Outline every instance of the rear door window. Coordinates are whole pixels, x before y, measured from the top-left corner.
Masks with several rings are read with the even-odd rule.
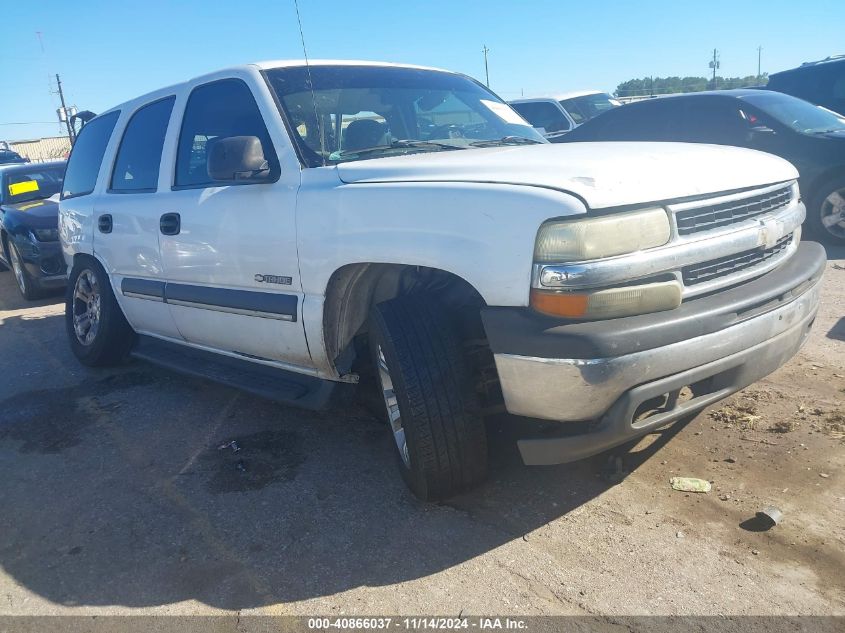
[[[115,111],[93,119],[83,127],[75,143],[68,162],[61,199],[66,199],[90,194],[95,188],[100,167],[110,138],[120,113]]]
[[[226,79],[199,86],[192,91],[186,106],[180,134],[176,167],[175,188],[185,188],[214,186],[215,182],[207,172],[207,142],[212,139],[239,136],[253,136],[258,138],[270,167],[270,178],[278,178],[279,164],[266,126],[250,89],[244,82],[238,79]]]
[[[157,189],[158,178],[163,144],[175,97],[168,97],[142,107],[133,115],[126,128],[117,155],[111,179],[110,191],[119,192],[151,192]]]

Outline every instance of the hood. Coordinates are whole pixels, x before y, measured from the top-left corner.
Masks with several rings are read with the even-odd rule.
[[[6,204],[2,205],[3,216],[7,218],[13,216],[17,224],[24,225],[33,228],[53,228],[57,226],[59,208],[57,195],[47,199],[34,200],[12,204]]]
[[[556,189],[577,195],[594,209],[661,201],[765,185],[797,178],[799,174],[790,163],[772,155],[752,150],[723,146],[674,143],[613,142],[550,144],[426,153],[341,163],[336,166],[339,177],[345,183],[406,182],[460,182],[516,184]]]

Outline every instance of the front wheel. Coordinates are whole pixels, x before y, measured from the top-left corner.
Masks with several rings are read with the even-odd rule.
[[[807,222],[814,236],[819,240],[830,245],[845,245],[845,177],[840,177],[824,185],[813,197],[807,209]]]
[[[424,500],[440,500],[470,487],[484,480],[487,467],[487,451],[486,432],[472,378],[458,334],[445,309],[429,297],[414,295],[379,303],[370,313],[369,338],[372,361],[377,373],[377,382],[383,398],[385,415],[389,424],[399,468],[403,478],[414,494]]]
[[[10,239],[7,245],[9,258],[12,270],[20,292],[24,299],[31,301],[40,297],[41,293],[35,281],[28,272],[25,267],[22,259],[14,243]]]
[[[75,355],[83,364],[91,366],[107,366],[116,364],[125,359],[134,341],[135,335],[125,318],[118,304],[105,271],[99,263],[92,259],[84,258],[74,264],[67,285],[65,313],[66,328],[72,350]]]

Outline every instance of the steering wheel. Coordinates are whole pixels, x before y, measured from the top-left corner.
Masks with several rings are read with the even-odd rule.
[[[436,126],[431,130],[429,138],[435,139],[446,138],[464,138],[464,135],[462,127],[454,124],[447,124]]]

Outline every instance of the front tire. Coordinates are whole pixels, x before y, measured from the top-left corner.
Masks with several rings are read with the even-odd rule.
[[[369,338],[372,360],[396,448],[399,468],[405,482],[416,496],[427,501],[440,500],[480,483],[485,478],[487,467],[487,449],[486,432],[472,378],[458,334],[446,311],[430,297],[414,295],[379,303],[370,313]]]
[[[14,243],[10,240],[7,244],[7,252],[9,256],[12,271],[21,294],[25,300],[32,301],[37,299],[41,296],[41,292],[36,282],[28,272],[18,251]]]
[[[80,258],[74,265],[67,284],[65,318],[67,332],[72,350],[79,361],[88,366],[108,366],[118,364],[125,359],[135,339],[135,334],[126,320],[118,304],[105,271],[97,261],[90,258]]]
[[[845,177],[840,177],[825,183],[812,198],[807,210],[807,223],[814,237],[819,240],[829,245],[845,245]]]

